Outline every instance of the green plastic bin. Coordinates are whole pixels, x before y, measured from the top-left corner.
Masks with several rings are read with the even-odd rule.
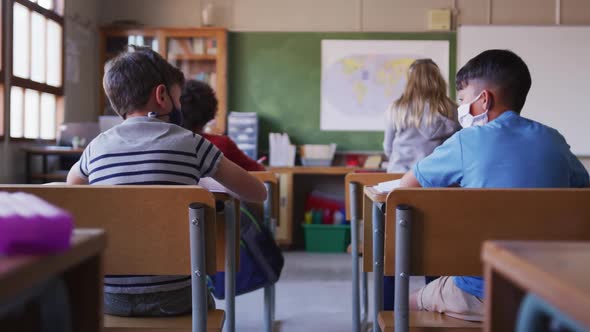
[[[346,252],[347,247],[350,243],[350,225],[313,224],[302,224],[304,230],[305,244],[306,251],[311,252]]]

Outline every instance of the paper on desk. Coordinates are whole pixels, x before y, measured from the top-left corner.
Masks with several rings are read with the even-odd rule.
[[[207,189],[212,192],[217,192],[226,193],[230,195],[235,198],[239,198],[239,196],[212,178],[208,177],[204,178],[201,178],[198,184],[202,187]]]
[[[400,187],[401,180],[397,178],[397,180],[388,181],[386,182],[382,182],[372,187],[376,190],[380,192],[390,192],[394,190],[395,189]]]

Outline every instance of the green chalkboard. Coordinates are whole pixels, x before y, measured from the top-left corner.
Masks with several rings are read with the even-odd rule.
[[[268,150],[268,132],[287,132],[294,144],[317,144],[338,143],[338,151],[348,151],[381,150],[383,136],[383,132],[360,132],[320,131],[319,124],[320,115],[321,39],[413,40],[448,40],[450,44],[450,71],[449,83],[453,88],[456,69],[456,33],[354,33],[337,32],[327,33],[305,32],[230,32],[228,39],[228,111],[257,112],[260,120],[259,143],[261,151]]]

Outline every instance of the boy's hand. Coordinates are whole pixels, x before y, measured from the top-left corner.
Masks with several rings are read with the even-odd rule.
[[[400,186],[398,187],[413,187],[420,188],[422,187],[420,183],[419,183],[412,170],[409,170],[411,171],[406,172],[400,181]]]
[[[266,189],[264,184],[224,156],[223,155],[216,172],[212,177],[228,189],[237,194],[239,199],[246,202],[263,202],[266,198]]]

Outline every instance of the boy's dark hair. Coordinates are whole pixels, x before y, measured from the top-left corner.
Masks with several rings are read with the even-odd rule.
[[[181,98],[181,107],[183,114],[185,128],[192,131],[197,128],[202,128],[215,117],[217,111],[218,103],[214,90],[205,82],[194,80],[189,80],[185,84]]]
[[[529,70],[525,62],[516,54],[508,50],[499,50],[488,50],[481,53],[467,62],[458,72],[456,78],[456,82],[457,90],[462,90],[473,80],[479,80],[492,85],[498,90],[503,103],[514,111],[520,113],[525,103],[532,82]]]
[[[126,114],[136,109],[144,107],[148,102],[153,89],[158,85],[163,84],[169,89],[174,85],[178,85],[182,86],[184,83],[184,75],[179,69],[171,65],[156,52],[146,47],[131,46],[130,50],[122,53],[110,60],[105,65],[105,73],[103,79],[103,86],[106,94],[114,110],[120,115],[125,118]]]

